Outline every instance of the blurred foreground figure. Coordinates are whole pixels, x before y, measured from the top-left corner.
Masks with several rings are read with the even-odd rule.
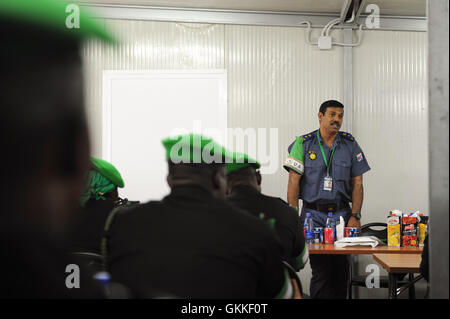
[[[168,182],[172,192],[161,201],[153,201],[120,211],[114,217],[109,231],[107,257],[112,279],[128,286],[137,297],[152,297],[155,291],[161,291],[180,298],[291,298],[293,290],[287,274],[282,265],[282,250],[271,228],[264,222],[232,206],[224,201],[226,193],[226,158],[230,159],[226,150],[210,139],[197,135],[190,134],[163,140],[169,167]]]
[[[78,28],[72,29],[68,28],[66,11],[67,5],[60,1],[40,0],[1,0],[0,5],[0,36],[2,40],[0,46],[0,121],[2,158],[4,162],[1,181],[1,192],[5,200],[2,204],[0,228],[0,271],[2,278],[0,289],[0,298],[66,298],[77,297],[86,298],[103,296],[88,274],[78,267],[68,256],[62,243],[66,224],[72,214],[77,210],[84,179],[84,172],[88,169],[89,153],[88,137],[83,106],[81,62],[79,54],[79,46],[82,38],[90,35],[109,40],[105,33],[82,14],[73,18],[79,22]]]

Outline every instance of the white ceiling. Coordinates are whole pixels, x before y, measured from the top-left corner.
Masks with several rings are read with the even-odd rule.
[[[248,0],[77,0],[80,2],[101,4],[124,5],[153,6],[171,7],[192,8],[217,9],[240,10],[263,11],[300,12],[307,13],[339,13],[345,0]],[[366,0],[365,4],[377,4],[380,8],[381,15],[408,16],[426,16],[426,0]]]

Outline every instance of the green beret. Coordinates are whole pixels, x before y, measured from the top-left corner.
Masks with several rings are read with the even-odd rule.
[[[257,169],[261,167],[260,163],[248,156],[247,154],[235,152],[234,154],[233,152],[233,160],[232,162],[227,164],[227,174],[251,166]]]
[[[166,158],[171,160],[174,164],[183,163],[204,163],[208,164],[213,163],[227,163],[232,161],[232,156],[225,148],[210,138],[204,137],[204,136],[190,133],[192,134],[181,135],[174,137],[169,137],[161,141],[166,151]]]
[[[91,162],[95,169],[101,174],[108,179],[119,188],[123,188],[124,186],[124,182],[120,174],[116,168],[110,163],[104,160],[92,157],[91,158]]]
[[[103,27],[87,14],[85,10],[74,4],[58,0],[0,0],[0,19],[4,17],[21,22],[34,24],[40,26],[45,26],[53,30],[78,38],[84,38],[92,36],[108,41],[112,42],[113,38]]]

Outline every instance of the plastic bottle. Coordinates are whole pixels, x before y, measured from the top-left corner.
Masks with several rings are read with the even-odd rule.
[[[110,292],[109,289],[110,277],[111,279],[109,272],[103,271],[95,273],[93,277],[93,278],[100,283],[102,287],[106,297],[109,297]]]
[[[307,244],[311,244],[314,243],[314,226],[313,221],[311,215],[311,213],[307,212],[304,224],[304,228],[305,238]]]
[[[335,223],[333,219],[333,214],[334,213],[330,212],[328,213],[328,217],[326,221],[326,226],[324,230],[324,243],[329,244],[330,244],[334,243],[335,239],[335,234],[336,232],[335,227]]]

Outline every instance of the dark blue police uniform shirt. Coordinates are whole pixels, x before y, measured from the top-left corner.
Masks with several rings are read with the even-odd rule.
[[[317,138],[317,130],[303,136],[304,168],[304,173],[301,179],[299,197],[304,201],[310,203],[318,201],[348,202],[352,202],[352,186],[351,181],[353,177],[359,176],[370,170],[369,165],[365,156],[359,145],[351,134],[344,132],[339,132],[335,139],[331,148],[326,145],[319,134],[327,161],[329,160],[332,148],[336,147],[336,149],[331,163],[330,174],[333,180],[332,187],[332,191],[324,190],[324,179],[327,174],[326,168]],[[289,153],[295,141],[288,148]]]

